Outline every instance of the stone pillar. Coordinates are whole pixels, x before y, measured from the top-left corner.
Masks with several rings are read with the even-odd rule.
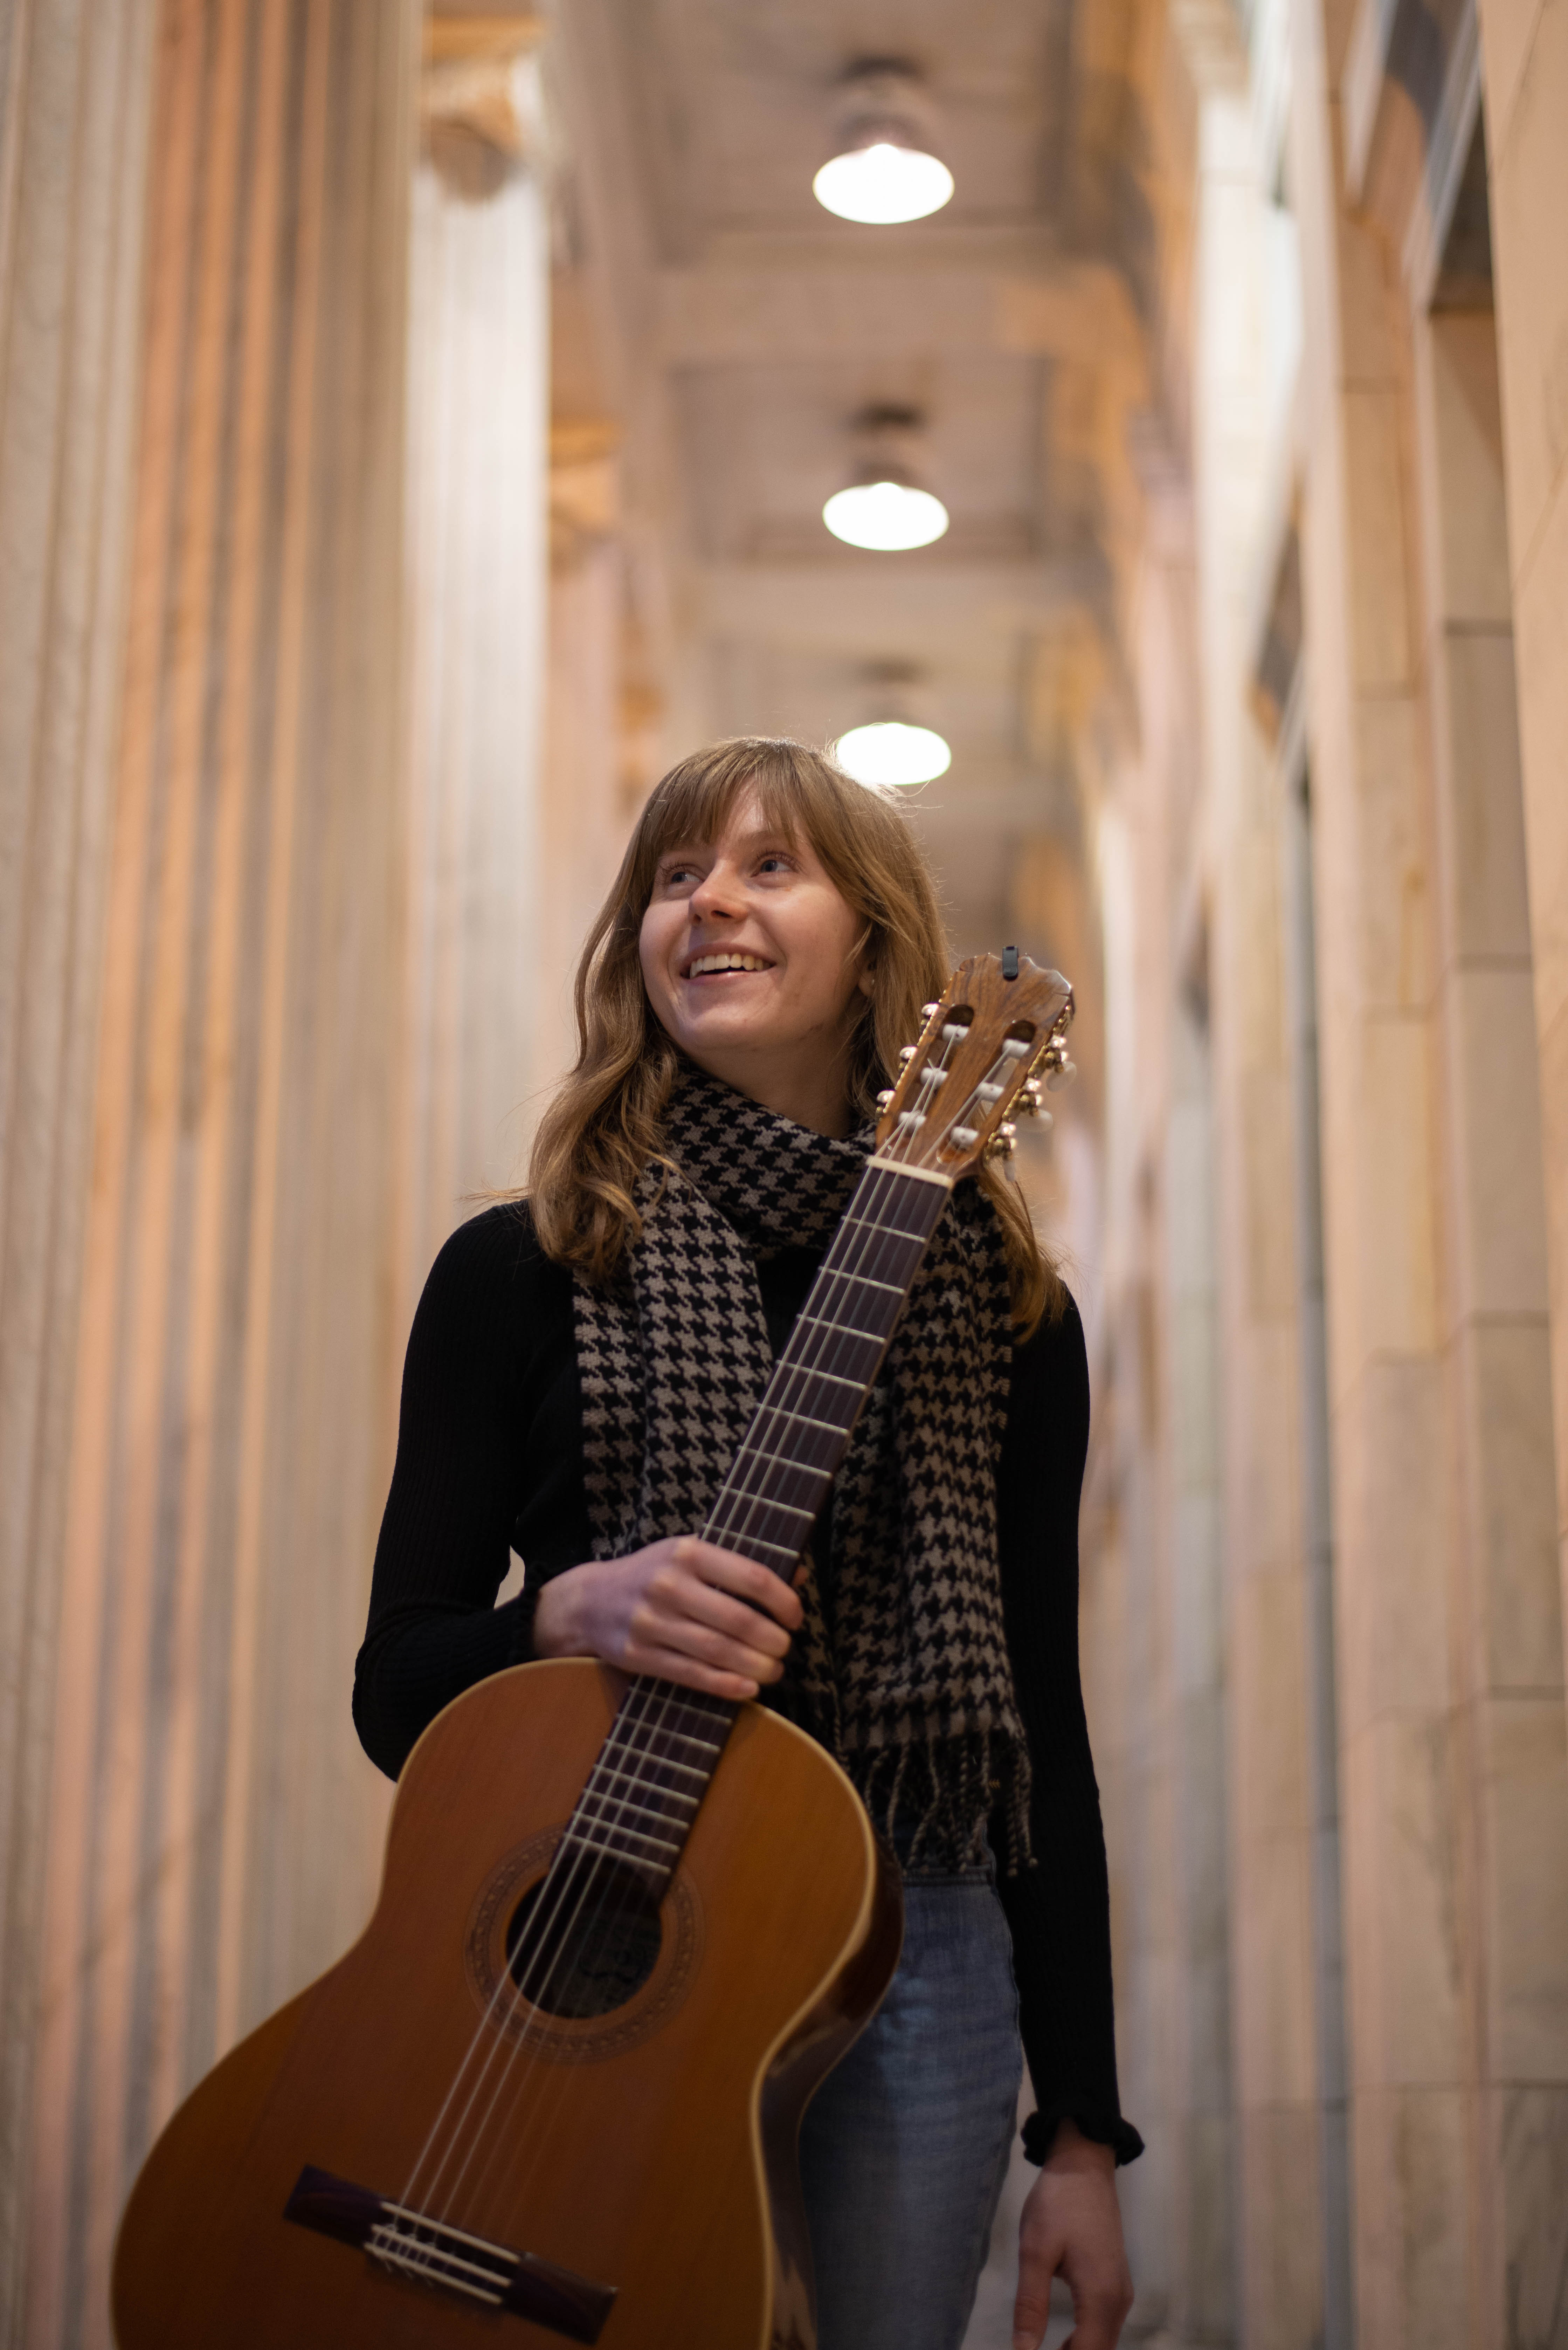
[[[1568,1791],[1551,1531],[1541,1194],[1510,686],[1509,576],[1497,488],[1499,432],[1482,330],[1425,311],[1387,235],[1342,197],[1340,99],[1344,23],[1303,0],[1295,9],[1293,184],[1303,226],[1306,314],[1304,567],[1323,1063],[1324,1190],[1358,2335],[1382,2349],[1552,2340],[1561,2325],[1568,2064]],[[1551,636],[1552,691],[1561,665],[1562,607],[1530,606],[1535,575],[1510,536],[1521,604]]]
[[[167,0],[161,14],[150,181],[129,634],[113,776],[113,827],[54,1730],[43,2012],[32,2112],[26,2333],[30,2350],[108,2344],[107,2273],[114,2226],[135,2164],[177,2098],[225,2045],[337,1954],[364,1922],[376,1879],[385,1791],[356,1745],[347,1699],[389,1458],[393,1396],[393,1131],[400,984],[403,389],[416,7],[327,0],[255,7],[235,0]]]
[[[540,814],[542,855],[553,879],[541,910],[535,1050],[540,1087],[546,1087],[569,1066],[576,1050],[571,989],[584,940],[614,877],[640,798],[624,788],[621,769],[623,555],[618,540],[618,432],[607,417],[558,417],[551,434],[551,558],[546,751]]]
[[[405,1313],[442,1240],[483,1191],[515,1181],[531,1120],[538,991],[554,981],[542,951],[537,802],[542,749],[545,609],[548,359],[548,221],[538,166],[537,17],[514,14],[430,17],[423,97],[426,151],[414,184],[410,367],[410,548],[412,739],[407,869],[409,915]]]
[[[42,1910],[72,1382],[91,1142],[95,1037],[131,484],[142,238],[156,13],[150,0],[95,10],[83,0],[23,0],[0,23],[0,2342],[22,2341],[29,2095],[43,1947]]]
[[[1429,692],[1436,791],[1438,1010],[1442,1043],[1442,1128],[1447,1164],[1443,1315],[1452,1506],[1455,1748],[1465,1792],[1459,1858],[1468,1932],[1469,2133],[1480,2340],[1550,2341],[1568,2251],[1568,1745],[1565,1742],[1540,1103],[1495,338],[1490,310],[1440,310],[1419,321],[1416,340]]]
[[[1197,356],[1194,400],[1203,694],[1202,732],[1210,866],[1223,1465],[1231,1963],[1240,2339],[1251,2350],[1304,2350],[1324,2339],[1324,2207],[1316,2091],[1308,1578],[1299,1443],[1298,1336],[1291,1155],[1294,1121],[1283,988],[1279,786],[1249,714],[1251,615],[1249,598],[1264,515],[1268,369],[1263,198],[1256,180],[1251,119],[1244,97],[1213,90],[1202,100],[1196,242]]]
[[[1560,229],[1568,202],[1568,20],[1542,0],[1480,0],[1503,432],[1503,444],[1536,1019],[1539,1039],[1550,1275],[1559,1554],[1563,1591],[1568,1595],[1568,288]]]

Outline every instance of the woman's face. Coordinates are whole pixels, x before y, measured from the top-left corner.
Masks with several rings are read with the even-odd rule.
[[[836,889],[812,847],[767,826],[754,794],[738,794],[719,839],[679,844],[660,857],[640,933],[640,962],[649,1000],[666,1032],[698,1066],[782,1115],[832,1134],[848,1130],[843,1055],[854,1025],[857,991],[870,992],[870,973],[854,949],[865,925]]]

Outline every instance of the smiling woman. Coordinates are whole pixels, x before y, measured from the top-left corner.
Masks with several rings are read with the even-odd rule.
[[[905,1952],[878,2012],[815,2096],[800,2132],[801,2187],[817,2297],[817,2350],[958,2350],[1008,2162],[1024,2041],[1038,2101],[1024,2148],[1042,2167],[1020,2233],[1019,2340],[1039,2343],[1054,2272],[1066,2275],[1080,2306],[1079,2350],[1111,2350],[1129,2296],[1111,2171],[1141,2147],[1117,2108],[1105,1853],[1076,1665],[1076,1518],[1088,1423],[1087,1368],[1077,1312],[1040,1253],[1020,1198],[987,1169],[945,1200],[888,1344],[862,1365],[857,1419],[825,1501],[790,1486],[784,1505],[797,1551],[737,1527],[710,1541],[711,1503],[797,1318],[837,1292],[813,1287],[871,1148],[875,1100],[948,973],[932,880],[898,803],[797,743],[745,739],[700,752],[664,777],[645,809],[577,972],[578,1060],[539,1128],[529,1191],[462,1226],[437,1259],[410,1338],[399,1447],[356,1680],[355,1715],[370,1754],[394,1774],[439,1709],[489,1673],[535,1659],[587,1657],[729,1703],[760,1698],[836,1757],[903,1873]],[[527,1563],[523,1594],[495,1606],[511,1544]],[[831,1423],[789,1409],[808,1446]]]

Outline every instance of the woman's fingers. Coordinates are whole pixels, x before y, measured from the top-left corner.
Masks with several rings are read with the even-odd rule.
[[[739,1702],[757,1695],[760,1685],[778,1680],[803,1610],[792,1587],[755,1561],[694,1536],[663,1540],[623,1559],[586,1564],[554,1577],[540,1596],[535,1620],[535,1647],[539,1655],[594,1654],[628,1671],[655,1675]]]
[[[729,1593],[753,1607],[765,1611],[788,1632],[798,1630],[804,1615],[801,1603],[790,1583],[747,1557],[692,1536],[679,1538],[671,1546],[675,1564],[711,1587]]]

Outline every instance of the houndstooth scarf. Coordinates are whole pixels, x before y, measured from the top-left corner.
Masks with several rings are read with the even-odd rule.
[[[836,1754],[889,1834],[903,1825],[909,1867],[956,1867],[977,1856],[990,1813],[1003,1805],[1011,1866],[1027,1852],[1028,1761],[1005,1644],[997,1555],[995,1481],[1010,1368],[1007,1274],[999,1222],[972,1183],[954,1192],[836,1481],[830,1557],[820,1578],[809,1557],[800,1593],[806,1616],[784,1679],[766,1695]],[[687,1065],[666,1116],[664,1147],[676,1170],[652,1163],[638,1188],[645,1231],[613,1284],[575,1283],[575,1327],[582,1392],[586,1487],[595,1557],[608,1558],[702,1525],[774,1364],[755,1265],[785,1245],[825,1249],[863,1170],[871,1138],[836,1140],[790,1123]]]

